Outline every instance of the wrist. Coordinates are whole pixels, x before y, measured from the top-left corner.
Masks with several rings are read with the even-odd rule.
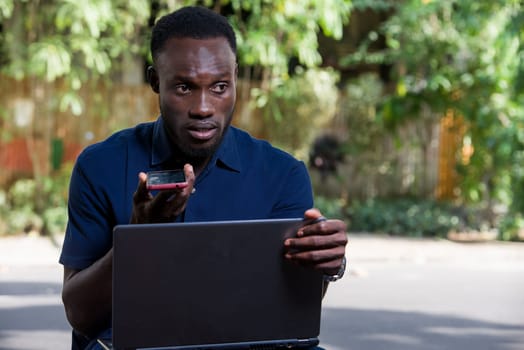
[[[324,274],[323,279],[327,282],[334,282],[342,278],[344,275],[346,267],[346,258],[345,256],[342,258],[342,262],[340,267],[336,274],[332,275]]]

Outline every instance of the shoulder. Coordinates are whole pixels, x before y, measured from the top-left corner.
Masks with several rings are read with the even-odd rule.
[[[274,146],[267,141],[255,138],[246,132],[238,129],[232,129],[241,163],[241,173],[243,177],[244,186],[237,187],[242,189],[242,193],[249,193],[249,197],[254,203],[258,203],[257,210],[261,209],[264,202],[270,207],[264,217],[279,218],[302,217],[303,213],[313,205],[311,181],[305,164],[287,152]]]
[[[135,146],[146,145],[151,144],[154,122],[149,122],[136,125],[135,127],[124,129],[116,132],[104,140],[88,146],[82,151],[77,160],[79,164],[94,162],[115,162],[124,155],[129,146]]]

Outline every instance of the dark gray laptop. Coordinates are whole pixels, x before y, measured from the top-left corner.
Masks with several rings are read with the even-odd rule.
[[[281,219],[275,220],[230,221],[116,226],[114,230],[113,293],[113,348],[118,349],[153,348],[162,349],[274,349],[307,348],[318,344],[322,291],[322,275],[284,259],[283,243],[286,237],[293,235],[302,223],[302,219]]]

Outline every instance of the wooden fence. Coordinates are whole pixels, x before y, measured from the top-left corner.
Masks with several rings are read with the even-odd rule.
[[[463,146],[463,137],[466,130],[466,126],[462,118],[456,115],[453,110],[448,110],[446,114],[440,121],[439,153],[438,180],[435,192],[436,199],[451,199],[455,198],[459,195],[457,187],[459,179],[456,169],[457,162],[463,161],[463,158],[457,159],[459,155],[467,157],[468,149]]]
[[[60,163],[73,162],[84,147],[107,136],[116,130],[154,119],[159,115],[158,98],[147,85],[130,85],[94,83],[77,92],[84,102],[82,115],[73,115],[70,110],[55,112],[61,102],[56,96],[69,92],[59,83],[51,85],[27,81],[16,81],[0,77],[0,137],[0,188],[8,186],[15,179],[32,175],[35,171],[47,175]],[[319,193],[330,195],[342,195],[348,198],[365,198],[381,196],[413,194],[448,199],[455,197],[458,180],[455,168],[457,151],[462,147],[463,123],[450,111],[438,122],[424,126],[428,131],[426,139],[420,138],[417,132],[421,127],[414,122],[399,129],[397,135],[384,138],[371,153],[350,158],[340,167],[338,178],[322,179],[312,170],[313,183]],[[242,112],[242,126],[259,137],[255,126],[260,124],[257,115],[249,114],[250,120],[246,120],[246,114]],[[332,128],[340,133],[345,131],[335,120]],[[406,141],[399,147],[398,139]],[[236,114],[243,110],[241,105]]]
[[[73,162],[81,150],[87,145],[105,138],[113,131],[139,123],[154,119],[159,113],[156,96],[147,85],[130,85],[94,83],[76,92],[83,102],[81,115],[74,115],[69,108],[61,108],[62,96],[70,92],[61,83],[49,84],[29,80],[17,81],[0,76],[0,131],[0,186],[6,186],[17,178],[31,175],[36,171],[45,174],[49,174],[58,163]]]

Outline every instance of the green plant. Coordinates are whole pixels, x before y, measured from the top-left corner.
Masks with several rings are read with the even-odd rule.
[[[58,206],[49,208],[45,210],[42,214],[44,225],[43,229],[44,229],[46,234],[50,235],[63,234],[65,230],[67,223],[67,207],[62,205],[63,206]]]
[[[447,233],[452,230],[460,231],[481,225],[476,215],[472,215],[468,210],[446,203],[430,200],[403,198],[394,198],[390,199],[375,199],[362,202],[355,201],[345,210],[350,223],[350,230],[360,232],[380,232],[400,236],[423,237],[446,237]]]
[[[501,204],[509,209],[513,214],[524,213],[522,195],[524,166],[522,160],[522,153],[524,149],[524,70],[524,14],[522,1],[514,0],[479,1],[475,0],[423,1],[376,1],[361,0],[354,3],[357,8],[369,8],[379,11],[387,10],[388,17],[379,30],[370,32],[366,41],[362,43],[358,51],[344,58],[341,63],[348,66],[365,63],[391,65],[392,88],[379,112],[385,124],[393,128],[409,119],[419,119],[426,115],[434,119],[439,118],[449,109],[464,118],[467,126],[463,141],[469,143],[474,151],[471,156],[464,159],[458,149],[457,160],[458,170],[461,176],[460,197],[464,202],[485,206],[492,211]]]
[[[42,230],[44,224],[43,219],[28,207],[24,207],[18,208],[12,210],[6,217],[7,229],[6,234],[17,234],[22,232],[27,233],[33,232],[34,233],[40,233]]]
[[[524,215],[520,214],[514,215],[509,215],[503,218],[499,226],[499,239],[506,241],[524,241]]]
[[[275,145],[291,152],[301,159],[307,159],[309,146],[318,133],[335,115],[338,96],[338,91],[336,85],[338,78],[338,73],[331,69],[311,69],[306,70],[298,69],[296,74],[277,85],[269,92],[263,92],[259,89],[253,89],[253,95],[256,105],[261,111],[264,121],[261,130],[264,136]]]
[[[10,107],[9,114],[1,110],[2,131],[0,137],[4,139],[20,132],[31,149],[32,173],[35,183],[21,182],[18,186],[25,187],[26,194],[17,193],[25,189],[16,189],[11,197],[13,210],[21,214],[11,218],[9,222],[21,222],[31,217],[21,213],[32,211],[40,217],[48,205],[57,205],[56,196],[49,194],[48,190],[52,167],[43,166],[49,159],[42,144],[48,145],[61,134],[66,132],[60,125],[59,112],[69,112],[76,117],[85,111],[80,90],[83,86],[90,86],[93,91],[98,81],[112,82],[122,61],[143,53],[145,40],[142,30],[147,24],[150,14],[150,2],[143,0],[126,1],[120,0],[77,1],[73,0],[27,1],[0,0],[0,74],[5,77],[24,81],[24,89],[30,94],[19,96],[28,99],[31,106],[39,106],[27,114],[28,123],[21,128],[16,127],[16,114]],[[26,201],[27,194],[31,196],[32,204]],[[19,199],[25,202],[24,208],[18,203]],[[100,92],[92,91],[94,95]]]
[[[343,209],[344,205],[343,201],[339,198],[330,198],[323,196],[315,196],[314,204],[315,208],[319,209],[323,216],[330,218],[334,218],[343,219]]]
[[[337,94],[327,95],[333,88],[331,71],[317,69],[322,64],[318,46],[318,36],[323,35],[340,40],[351,9],[351,0],[306,0],[302,1],[268,0],[160,0],[156,1],[138,0],[106,0],[88,1],[66,0],[30,1],[1,0],[0,5],[0,74],[25,82],[31,104],[38,107],[38,117],[31,112],[27,119],[32,118],[22,131],[30,146],[39,143],[49,144],[60,136],[58,130],[60,112],[76,115],[87,113],[82,97],[86,90],[96,103],[91,103],[89,110],[103,123],[109,116],[108,102],[103,100],[111,97],[100,94],[99,83],[110,84],[133,70],[122,68],[131,62],[138,64],[134,69],[141,69],[144,63],[152,63],[148,52],[150,27],[157,18],[184,5],[204,5],[227,16],[237,33],[238,43],[239,76],[246,86],[240,88],[238,99],[247,110],[246,115],[251,114],[253,105],[270,110],[265,116],[273,121],[274,128],[296,133],[295,127],[284,127],[284,123],[295,121],[295,115],[282,107],[292,103],[299,109],[311,108],[313,103],[306,105],[297,101],[301,92],[329,106]],[[309,120],[300,124],[302,144],[296,145],[298,138],[294,138],[292,145],[283,144],[288,150],[306,153],[303,144],[307,144],[322,118],[314,118],[315,122],[309,122],[314,112],[299,114]],[[42,166],[48,155],[36,148],[31,158],[38,197],[46,177],[51,175],[48,167]],[[0,117],[12,125],[11,112],[0,108]],[[1,128],[0,138],[8,138],[15,128]],[[37,211],[41,212],[47,198],[36,198]],[[297,74],[294,66],[299,66],[305,74]],[[255,117],[244,124],[252,125]],[[286,143],[285,134],[281,142]],[[296,74],[298,79],[291,78]]]
[[[42,182],[38,183],[35,179],[20,179],[14,182],[3,197],[0,191],[0,202],[3,202],[3,210],[0,210],[0,220],[4,222],[4,229],[6,234],[14,234],[31,231],[46,234],[59,234],[64,232],[67,221],[67,195],[72,164],[67,164],[59,171],[53,174],[53,176],[42,178]],[[37,201],[37,198],[42,198],[41,202]],[[37,192],[41,193],[37,197]]]
[[[15,182],[9,189],[6,196],[6,207],[8,210],[5,216],[6,226],[6,233],[10,234],[15,233],[35,231],[39,232],[42,229],[43,225],[42,219],[35,213],[34,199],[35,191],[35,181],[31,179],[22,179]]]

